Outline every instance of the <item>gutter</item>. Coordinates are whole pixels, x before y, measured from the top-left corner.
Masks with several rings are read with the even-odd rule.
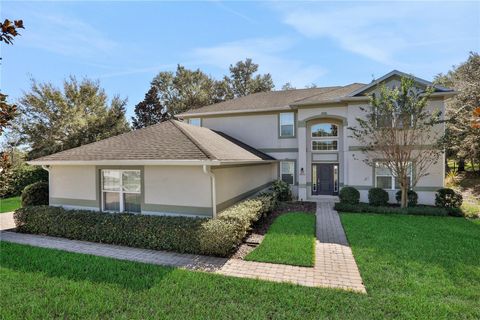
[[[122,165],[126,166],[131,165],[166,165],[185,166],[208,165],[220,165],[220,161],[216,160],[41,160],[37,160],[27,161],[27,164],[32,165],[39,165],[43,166],[52,165]]]
[[[216,192],[215,175],[211,172],[210,167],[211,166],[203,165],[203,172],[208,175],[211,179],[211,186],[212,200],[212,204],[213,218],[215,218],[217,217],[216,198]]]

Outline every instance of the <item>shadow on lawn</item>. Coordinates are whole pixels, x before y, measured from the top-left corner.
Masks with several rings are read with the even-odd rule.
[[[139,291],[148,289],[152,287],[176,269],[174,268],[157,266],[153,265],[117,260],[89,255],[70,253],[62,251],[15,244],[1,241],[0,244],[0,250],[1,254],[0,265],[2,267],[21,272],[38,273],[42,273],[49,277],[63,278],[75,281],[85,281],[99,283],[107,283],[114,284],[129,290]]]

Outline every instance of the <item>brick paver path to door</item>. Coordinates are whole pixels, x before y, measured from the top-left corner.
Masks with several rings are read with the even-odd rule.
[[[22,234],[5,231],[0,232],[0,240],[5,241],[73,252],[141,262],[155,264],[178,267],[193,270],[200,270],[229,276],[258,279],[280,282],[288,282],[304,286],[338,288],[366,293],[361,277],[347,240],[337,212],[333,210],[333,201],[317,202],[317,239],[315,249],[315,264],[313,268],[248,261],[237,259],[229,259],[142,249],[72,240],[38,235]],[[11,228],[11,224],[6,225],[0,221],[0,230]]]

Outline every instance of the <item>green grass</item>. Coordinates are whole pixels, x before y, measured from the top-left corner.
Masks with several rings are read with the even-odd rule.
[[[245,257],[246,260],[253,261],[276,263],[310,267],[314,265],[315,225],[315,215],[301,212],[293,212],[281,215],[273,222],[263,240],[259,246]]]
[[[21,197],[19,196],[15,197],[8,198],[2,199],[0,199],[0,213],[8,212],[13,211],[21,207]]]
[[[313,288],[222,276],[58,251],[0,242],[0,319],[71,319],[114,318],[129,319],[150,318],[173,319],[404,319],[480,319],[480,225],[460,218],[343,214],[341,217],[369,295],[357,294],[334,289]]]

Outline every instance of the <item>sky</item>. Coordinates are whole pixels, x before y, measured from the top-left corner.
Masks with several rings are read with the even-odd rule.
[[[298,88],[314,83],[320,86],[345,85],[354,82],[369,82],[395,69],[429,80],[435,76],[466,60],[470,51],[480,52],[480,2],[359,2],[235,2],[207,1],[203,2],[121,1],[38,1],[30,2],[1,0],[0,19],[23,19],[25,28],[16,39],[13,46],[1,45],[1,70],[0,89],[13,103],[29,88],[31,79],[60,86],[68,75],[98,79],[110,98],[115,95],[128,99],[127,116],[132,117],[135,104],[142,100],[153,77],[160,71],[173,70],[180,64],[192,69],[199,68],[215,78],[220,78],[227,73],[229,65],[245,58],[251,58],[260,65],[260,72],[271,74],[278,90],[287,82]]]

